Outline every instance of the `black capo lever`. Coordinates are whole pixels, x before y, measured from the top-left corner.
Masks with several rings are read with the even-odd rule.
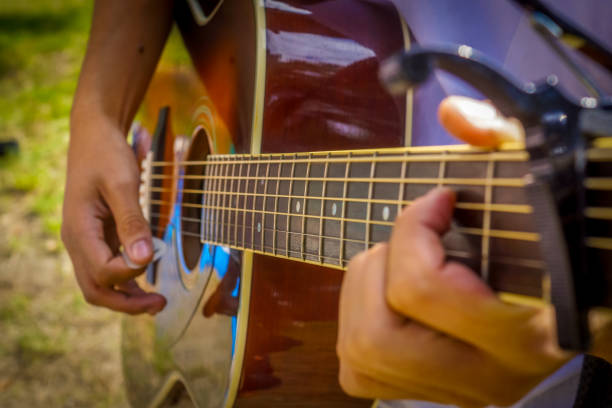
[[[526,148],[530,156],[530,172],[527,177],[526,189],[528,198],[533,208],[535,224],[540,236],[540,248],[543,261],[550,277],[551,301],[555,308],[559,343],[564,349],[587,350],[589,343],[587,312],[599,299],[598,287],[603,272],[596,267],[589,269],[585,243],[587,234],[585,222],[586,194],[584,184],[586,168],[586,149],[590,138],[612,134],[612,114],[598,107],[599,101],[593,98],[584,98],[578,103],[567,98],[557,87],[557,77],[550,76],[540,84],[521,83],[486,60],[470,47],[463,45],[457,47],[418,49],[396,55],[383,63],[380,70],[380,77],[390,91],[397,93],[426,81],[435,69],[444,70],[467,82],[484,95],[505,115],[519,119],[526,129]]]

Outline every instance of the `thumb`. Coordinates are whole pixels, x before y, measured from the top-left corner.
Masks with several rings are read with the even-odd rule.
[[[450,96],[441,101],[438,111],[439,121],[446,130],[456,137],[467,143],[478,146],[495,148],[506,142],[524,142],[525,132],[522,125],[516,118],[506,118],[488,102],[460,96]]]
[[[128,182],[121,183],[120,187],[115,186],[113,189],[107,191],[104,197],[109,206],[116,224],[118,237],[126,252],[129,258],[134,264],[143,266],[149,263],[153,256],[153,250],[151,232],[148,223],[144,217],[138,201],[138,183],[135,179]]]

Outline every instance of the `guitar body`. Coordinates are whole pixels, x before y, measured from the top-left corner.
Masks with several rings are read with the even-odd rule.
[[[195,66],[197,80],[188,71],[166,74],[160,68],[145,104],[145,117],[155,117],[159,108],[168,104],[170,108],[158,122],[153,149],[154,161],[169,163],[176,159],[203,160],[207,153],[273,153],[399,147],[410,143],[411,97],[391,98],[376,78],[380,61],[398,50],[409,47],[407,29],[394,7],[386,1],[337,0],[321,1],[223,0],[212,19],[204,27],[197,26],[185,1],[177,2],[176,19]],[[200,219],[201,196],[180,191],[202,188],[201,181],[176,176],[202,173],[202,166],[185,167],[169,165],[157,170],[164,177],[155,196],[161,204],[152,205],[149,216],[155,235],[165,243],[165,254],[149,270],[143,284],[167,297],[168,307],[156,317],[126,317],[123,326],[122,346],[127,393],[133,406],[167,406],[184,396],[199,407],[246,406],[261,407],[317,407],[370,406],[372,402],[347,397],[338,385],[338,362],[335,351],[339,295],[343,270],[199,243],[200,222],[188,223],[180,218]],[[255,225],[256,219],[233,220]],[[253,202],[237,204],[250,208]],[[293,189],[305,188],[296,182]],[[255,188],[271,189],[263,184]],[[195,204],[187,208],[180,203]]]

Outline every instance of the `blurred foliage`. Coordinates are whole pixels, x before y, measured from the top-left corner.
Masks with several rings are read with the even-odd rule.
[[[15,140],[19,143],[19,152],[0,159],[0,259],[0,406],[4,408],[48,406],[67,407],[126,407],[119,353],[119,316],[105,309],[91,307],[85,303],[74,279],[69,261],[60,243],[61,207],[65,177],[65,165],[69,136],[69,114],[88,35],[93,3],[89,0],[0,0],[0,137],[0,141]],[[175,30],[164,53],[165,64],[185,64],[189,59]]]

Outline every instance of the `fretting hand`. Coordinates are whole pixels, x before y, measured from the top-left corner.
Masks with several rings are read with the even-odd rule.
[[[339,332],[337,349],[340,360],[340,383],[349,394],[362,397],[393,399],[415,399],[471,407],[481,407],[491,404],[505,406],[514,403],[571,357],[557,346],[552,307],[536,308],[507,304],[501,301],[475,273],[461,264],[446,261],[441,237],[450,227],[455,197],[451,190],[438,187],[403,210],[398,217],[390,240],[356,256],[349,265],[341,292]],[[497,146],[504,141],[521,141],[523,131],[518,123],[505,120],[489,105],[460,98],[449,98],[441,104],[439,115],[444,126],[452,133],[480,146]]]

